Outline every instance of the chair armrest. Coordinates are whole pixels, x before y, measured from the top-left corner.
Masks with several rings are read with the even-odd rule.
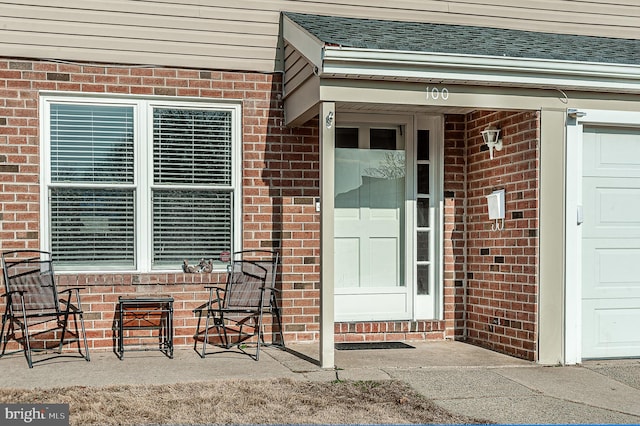
[[[219,302],[224,298],[220,296],[220,294],[225,292],[226,290],[226,286],[214,285],[212,286],[205,286],[205,289],[209,290],[209,302],[213,302],[214,300]],[[215,292],[216,296],[214,299],[213,295],[215,289]]]
[[[200,313],[210,304],[207,302],[197,307],[192,310],[193,313]]]
[[[58,292],[59,296],[60,295],[67,293],[67,298],[60,298],[59,301],[61,303],[67,305],[69,310],[73,310],[75,312],[82,312],[80,298],[80,290],[84,289],[84,287],[71,287],[65,289]],[[72,292],[75,293],[75,299],[76,304],[72,304]]]
[[[192,312],[201,314],[204,309],[211,309],[214,304],[221,306],[224,298],[219,294],[225,291],[225,287],[218,285],[211,285],[203,287],[209,291],[209,300],[205,303],[193,309]],[[214,295],[214,290],[215,292],[215,298]]]
[[[58,292],[60,294],[65,293],[69,293],[69,294],[73,291],[77,291],[85,289],[85,287],[69,287],[71,288],[67,288]]]
[[[21,296],[23,296],[25,292],[24,290],[13,290],[1,295],[1,297],[7,297],[13,294],[18,294]]]
[[[221,305],[218,300],[213,300],[211,303],[209,302],[204,303],[193,309],[192,310],[193,313],[197,313],[200,314],[205,310],[221,311],[224,309],[220,307],[220,304]],[[213,308],[214,304],[218,306],[217,308]]]

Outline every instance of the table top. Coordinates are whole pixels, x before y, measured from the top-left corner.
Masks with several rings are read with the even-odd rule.
[[[163,303],[173,302],[174,298],[168,295],[123,295],[119,297],[119,303]]]

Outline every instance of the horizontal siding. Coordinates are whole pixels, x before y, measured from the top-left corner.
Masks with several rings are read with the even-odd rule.
[[[303,58],[301,54],[291,46],[287,44],[285,47],[285,77],[284,79],[285,83],[284,92],[285,96],[291,93],[313,75],[314,71],[312,65],[307,62],[305,58]]]
[[[612,37],[640,38],[640,0],[537,0],[533,2],[518,0],[396,0],[392,2],[375,0],[326,1],[298,0],[165,0],[18,0],[0,2],[0,43],[3,55],[15,57],[45,58],[74,61],[145,64],[269,72],[282,69],[282,53],[278,43],[280,10],[342,16],[484,26]]]

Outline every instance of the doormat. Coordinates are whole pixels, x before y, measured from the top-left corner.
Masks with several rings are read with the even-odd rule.
[[[359,350],[382,349],[414,349],[415,347],[402,342],[359,342],[355,343],[335,343],[335,350]]]

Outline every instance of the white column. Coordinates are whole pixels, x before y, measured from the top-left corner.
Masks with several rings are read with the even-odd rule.
[[[565,228],[565,283],[564,344],[564,354],[563,364],[575,364],[581,362],[582,332],[582,314],[581,310],[582,292],[582,235],[581,228],[578,224],[578,209],[582,204],[582,140],[583,126],[575,119],[569,118],[567,124],[566,151],[566,172],[565,215],[566,219]]]
[[[335,175],[334,171],[335,157],[335,103],[329,102],[320,103],[319,120],[320,160],[320,199],[321,203],[320,226],[320,331],[320,363],[322,368],[334,368],[334,305],[335,301],[334,292],[334,181]]]

